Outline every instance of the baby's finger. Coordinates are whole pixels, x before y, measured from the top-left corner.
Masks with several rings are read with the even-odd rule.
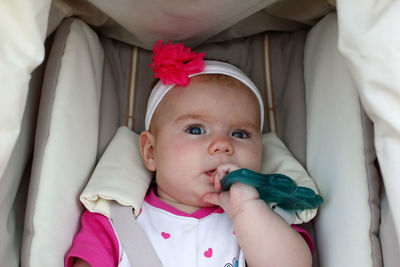
[[[217,188],[217,183],[216,181],[220,179],[217,177],[218,175],[215,171],[209,178],[209,182],[213,185],[216,190],[220,190]]]
[[[217,167],[216,171],[215,172],[219,175],[217,176],[221,179],[227,174],[240,168],[236,165],[232,163],[226,163]]]
[[[221,177],[216,171],[213,176],[214,176],[214,187],[216,190],[220,190],[221,189],[221,185],[220,181]]]
[[[210,174],[209,181],[210,183],[214,184],[215,178],[215,174],[214,172],[211,176]]]
[[[222,186],[220,181],[224,176],[232,171],[239,169],[240,168],[236,165],[231,163],[226,163],[217,167],[217,168],[213,174],[212,176],[213,178],[214,188],[217,190],[221,190]]]

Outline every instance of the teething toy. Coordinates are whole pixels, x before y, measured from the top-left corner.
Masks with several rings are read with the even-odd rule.
[[[297,186],[296,182],[287,176],[282,174],[263,174],[243,168],[232,172],[224,176],[221,182],[223,191],[228,191],[233,183],[240,182],[255,187],[259,194],[261,199],[268,203],[275,203],[280,207],[284,209],[304,210],[305,209],[314,209],[321,205],[323,201],[322,197],[317,194],[310,188],[302,187]]]

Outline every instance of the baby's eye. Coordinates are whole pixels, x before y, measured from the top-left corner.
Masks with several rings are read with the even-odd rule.
[[[200,126],[195,125],[193,126],[189,126],[185,131],[190,134],[193,135],[201,135],[206,133],[204,129]]]
[[[247,131],[243,130],[236,130],[232,132],[232,137],[238,138],[241,139],[246,139],[250,137],[250,135]]]

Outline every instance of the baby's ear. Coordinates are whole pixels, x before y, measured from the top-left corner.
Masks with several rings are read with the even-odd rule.
[[[144,164],[149,171],[154,171],[156,170],[155,166],[154,149],[154,136],[151,132],[147,131],[143,131],[140,135],[140,148],[141,154]]]

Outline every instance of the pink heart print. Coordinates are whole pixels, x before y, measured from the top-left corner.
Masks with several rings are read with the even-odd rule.
[[[161,235],[164,239],[168,239],[172,236],[168,233],[162,232]]]
[[[212,248],[207,248],[209,249],[205,251],[204,254],[205,257],[210,258],[212,257],[213,252]]]

